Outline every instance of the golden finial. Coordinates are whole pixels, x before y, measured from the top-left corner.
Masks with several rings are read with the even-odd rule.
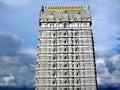
[[[71,7],[63,6],[59,7],[61,6],[56,7],[50,6],[49,5],[48,10],[82,10],[83,7],[81,6],[71,6],[73,7],[69,6]]]

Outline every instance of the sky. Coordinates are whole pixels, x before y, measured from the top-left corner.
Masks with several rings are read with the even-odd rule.
[[[98,89],[101,90],[120,90],[120,0],[0,0],[0,90],[34,90],[35,86],[35,72],[37,56],[37,48],[39,32],[39,16],[40,10],[42,5],[49,6],[83,6],[90,5],[90,9],[92,20],[92,28],[94,40],[96,61],[97,75]]]

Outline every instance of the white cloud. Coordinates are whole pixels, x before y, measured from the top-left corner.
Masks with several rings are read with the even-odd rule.
[[[2,56],[1,58],[0,56],[0,61],[7,64],[15,64],[19,63],[20,57],[16,56],[14,57],[6,56]],[[12,61],[11,62],[11,60],[12,60]]]
[[[93,26],[92,24],[94,35],[95,45],[95,49],[101,51],[110,50],[116,47],[118,47],[116,46],[120,44],[120,42],[115,38],[118,38],[119,33],[120,35],[120,29],[119,31],[120,25],[118,22],[118,16],[116,16],[120,14],[118,11],[120,10],[120,5],[118,1],[119,0],[97,0],[95,1],[93,2],[92,0],[91,5],[91,10],[93,13],[92,12]]]
[[[23,48],[23,46],[21,46],[22,41],[20,40],[22,39],[15,35],[8,35],[7,33],[3,32],[0,31],[0,52],[1,50],[0,55],[0,86],[19,86],[32,87],[35,85],[33,84],[34,82],[33,80],[35,72],[34,66],[36,58],[34,57],[37,55],[33,56],[34,52],[35,53],[34,49],[29,48],[28,50],[28,48],[26,49],[27,48],[21,50],[21,48]],[[22,51],[21,53],[19,52]],[[28,74],[29,72],[29,76]]]
[[[23,86],[30,87],[34,87],[35,77],[34,79],[35,73],[35,65],[33,61],[35,60],[31,58],[34,58],[30,56],[32,55],[21,54],[23,55],[15,56],[16,57],[9,56],[5,56],[1,57],[0,55],[0,86]],[[28,74],[29,72],[29,76]]]
[[[37,55],[37,50],[34,48],[24,47],[26,48],[23,48],[18,52],[22,53],[35,56]]]
[[[9,75],[2,78],[2,82],[0,82],[0,86],[16,86],[16,84],[12,81],[16,79],[15,78],[11,73]]]
[[[101,56],[100,53],[96,60],[97,70],[98,84],[101,85],[111,85],[115,87],[118,87],[120,84],[120,76],[119,78],[120,74],[120,68],[119,70],[120,66],[120,55],[115,53],[114,54],[108,53],[103,53]]]
[[[15,6],[24,5],[28,3],[28,2],[32,0],[0,0],[0,2],[1,2],[8,5]]]
[[[11,37],[15,40],[14,41],[18,42],[19,41],[25,41],[23,39],[16,35],[14,35]]]
[[[96,55],[96,59],[97,73],[97,77],[98,85],[103,85],[105,88],[108,84],[109,85],[112,87],[119,87],[120,83],[120,54],[118,53],[112,52],[112,49],[116,48],[119,49],[118,46],[119,44],[120,46],[120,41],[116,38],[120,38],[120,26],[119,19],[120,11],[119,13],[120,7],[120,1],[118,0],[95,0],[90,2],[90,7],[92,15],[92,28],[94,36],[95,45]]]

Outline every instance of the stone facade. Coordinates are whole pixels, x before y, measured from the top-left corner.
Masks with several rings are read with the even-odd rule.
[[[73,7],[49,7],[47,8],[43,6],[40,13],[40,23],[39,21],[40,27],[40,33],[38,41],[38,55],[36,71],[36,90],[97,90],[96,70],[95,61],[94,50],[93,37],[91,29],[91,23],[92,25],[90,14],[89,6],[83,7],[79,6]]]

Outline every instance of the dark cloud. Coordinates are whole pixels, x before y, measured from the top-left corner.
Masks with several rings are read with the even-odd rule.
[[[10,55],[15,55],[16,53],[16,51],[17,53],[21,46],[21,40],[18,38],[14,36],[6,35],[5,33],[1,33],[0,36],[0,53],[1,51],[0,56],[7,55],[12,56]]]
[[[109,51],[105,51],[107,52],[103,52],[101,53],[97,52],[96,60],[97,70],[98,83],[100,86],[99,85],[100,90],[120,90],[120,76],[119,78],[120,74],[120,54],[115,52]],[[115,89],[112,89],[113,88]]]
[[[103,84],[103,86],[99,85],[101,86],[98,86],[98,90],[120,90],[119,88],[110,86],[105,87]]]
[[[0,33],[0,86],[7,87],[5,86],[21,87],[34,87],[35,80],[34,76],[35,78],[35,69],[36,57],[33,55],[27,54],[23,52],[20,52],[22,47],[22,40],[16,36],[12,36],[4,33]],[[2,89],[0,89],[0,90],[4,90]],[[9,88],[8,90],[10,90]],[[27,90],[26,88],[25,90]]]
[[[0,90],[35,90],[35,88],[31,88],[21,87],[0,87]]]

